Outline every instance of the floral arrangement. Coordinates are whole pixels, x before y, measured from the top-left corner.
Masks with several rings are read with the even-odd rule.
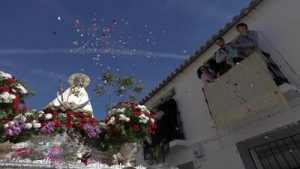
[[[24,104],[23,109],[27,109],[27,107],[25,104],[24,98],[28,95],[31,94],[31,91],[25,87],[24,88],[24,84],[20,81],[16,79],[10,74],[0,71],[0,100],[1,108],[8,107],[12,108],[12,110],[11,111],[15,113],[19,111],[19,104],[22,103]]]
[[[24,98],[32,93],[21,81],[17,80],[10,74],[0,71],[0,142],[15,143],[14,147],[8,148],[13,150],[6,159],[12,158],[16,160],[24,159],[37,160],[49,160],[53,163],[60,163],[68,161],[79,161],[87,166],[92,155],[89,147],[94,146],[102,151],[105,150],[105,156],[110,156],[106,159],[109,163],[116,164],[121,164],[131,160],[132,148],[128,149],[133,144],[143,144],[145,141],[151,144],[151,136],[154,132],[156,128],[155,121],[152,114],[145,106],[136,104],[131,102],[121,102],[115,106],[111,105],[107,116],[104,120],[98,121],[90,114],[81,110],[72,110],[72,108],[50,106],[42,111],[27,108]],[[131,87],[135,85],[129,77],[127,78],[120,78],[114,82],[123,89],[118,93],[125,94],[125,86],[131,89],[139,91],[142,89],[139,86]],[[23,103],[22,109],[18,106]],[[129,146],[123,146],[126,142]]]
[[[32,94],[31,90],[30,90],[24,86],[24,84],[20,81],[16,79],[11,74],[0,71],[0,142],[2,142],[4,137],[4,130],[3,125],[8,123],[7,122],[12,119],[19,113],[23,113],[21,112],[27,111],[28,107],[25,103],[25,97]],[[21,103],[23,104],[22,108],[19,107]]]
[[[153,115],[145,106],[141,105],[137,105],[133,103],[129,102],[122,102],[110,110],[107,116],[104,121],[100,122],[100,125],[104,134],[104,142],[108,148],[118,149],[121,144],[126,143],[137,143],[135,142],[142,143],[145,141],[151,144],[151,135],[153,134],[156,127],[155,122]]]
[[[14,142],[18,141],[23,140],[24,137],[29,136],[33,134],[43,134],[48,135],[53,134],[62,133],[66,132],[70,137],[83,139],[83,141],[89,139],[96,139],[99,135],[100,131],[99,130],[99,125],[96,119],[81,112],[63,111],[56,110],[56,111],[52,110],[48,110],[42,111],[37,112],[36,110],[31,110],[20,114],[16,116],[11,120],[3,120],[3,126],[5,131],[5,135],[6,139]]]

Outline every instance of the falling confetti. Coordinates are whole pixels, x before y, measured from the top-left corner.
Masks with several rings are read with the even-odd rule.
[[[134,23],[128,21],[124,18],[110,17],[112,18],[98,18],[95,12],[91,19],[78,18],[74,20],[74,33],[76,34],[76,38],[72,40],[73,49],[69,51],[75,53],[77,52],[84,55],[91,56],[91,60],[95,67],[101,71],[109,70],[121,74],[122,71],[134,71],[139,65],[134,63],[128,63],[125,67],[121,62],[123,54],[122,52],[125,51],[127,56],[139,56],[140,58],[147,59],[154,65],[158,63],[156,56],[150,52],[143,54],[139,51],[152,51],[154,46],[156,46],[162,37],[168,32],[163,29],[159,29],[148,24],[142,24],[137,26],[141,29],[132,34],[132,30],[137,30],[133,27]],[[108,63],[106,58],[113,59],[113,61]],[[187,49],[182,49],[182,53],[187,53]],[[59,15],[56,20],[61,21],[62,19]],[[123,66],[116,66],[121,65]]]

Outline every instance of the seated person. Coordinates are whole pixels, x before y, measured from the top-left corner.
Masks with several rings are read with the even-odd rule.
[[[215,43],[220,47],[216,53],[215,56],[216,63],[220,64],[221,63],[225,62],[228,65],[233,66],[238,62],[239,62],[244,59],[240,57],[239,56],[238,51],[230,46],[230,44],[226,44],[224,39],[220,37],[221,38],[217,38]],[[228,68],[230,68],[231,67],[224,65]]]
[[[197,71],[198,76],[203,82],[205,84],[214,82],[214,80],[216,77],[215,73],[206,66],[204,65],[202,65],[202,67],[201,65]]]
[[[218,44],[220,47],[215,53],[213,59],[209,60],[208,62],[210,66],[217,74],[217,78],[218,77],[228,71],[231,67],[231,65],[226,62],[226,54],[228,51],[225,45],[224,40],[223,40],[220,38],[216,40],[216,44],[218,42],[220,45]],[[222,47],[220,46],[222,44],[223,42]]]
[[[249,31],[248,28],[247,24],[243,23],[240,23],[236,25],[236,29],[239,33],[240,35],[233,40],[230,46],[234,48],[237,48],[239,55],[244,58],[248,56],[254,51],[258,49],[258,42],[259,38],[257,32],[255,31]]]

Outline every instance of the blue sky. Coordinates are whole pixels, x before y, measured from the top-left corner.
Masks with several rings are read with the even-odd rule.
[[[97,83],[97,78],[101,72],[108,69],[120,75],[133,75],[144,84],[145,90],[141,97],[145,95],[169,74],[191,54],[196,50],[220,28],[249,3],[249,0],[158,0],[50,0],[1,0],[0,5],[0,19],[1,23],[0,30],[0,70],[11,73],[28,84],[37,94],[27,99],[30,107],[40,109],[53,99],[59,86],[59,78],[62,77],[67,88],[67,77],[71,74],[82,70],[92,78],[92,82],[88,89],[92,102],[96,118],[102,118],[106,114],[104,107],[107,103],[107,99],[97,97],[92,90]],[[94,52],[68,52],[69,49],[82,47],[80,41],[94,41],[86,36],[80,37],[81,33],[76,31],[75,23],[76,19],[80,20],[80,26],[87,28],[95,18],[100,29],[114,26],[110,34],[109,44],[106,46],[114,52],[110,53],[101,52],[99,57]],[[79,46],[74,46],[74,42],[79,42]],[[128,55],[133,51],[137,51],[132,55]],[[98,62],[92,58],[99,58]]]

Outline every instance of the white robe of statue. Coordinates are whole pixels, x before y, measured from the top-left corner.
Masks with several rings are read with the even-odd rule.
[[[93,111],[92,106],[90,102],[88,94],[85,88],[89,83],[90,81],[87,75],[81,73],[77,73],[72,75],[71,75],[69,79],[69,83],[71,87],[67,88],[62,94],[58,93],[56,98],[50,103],[47,106],[47,108],[52,107],[59,107],[65,109],[70,109],[76,112],[82,112],[90,115],[93,116]]]

